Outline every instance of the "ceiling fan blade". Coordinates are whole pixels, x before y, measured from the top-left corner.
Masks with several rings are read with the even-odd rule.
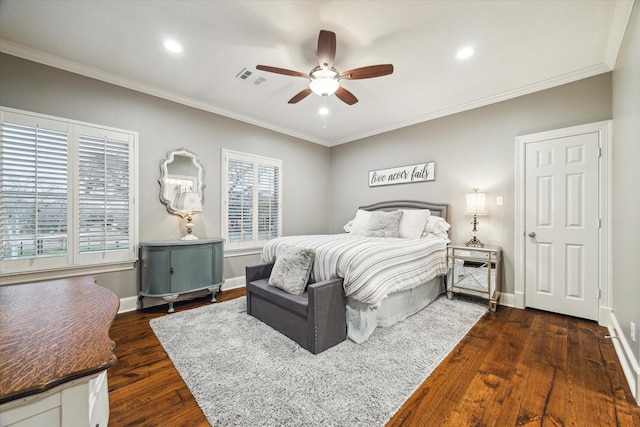
[[[321,30],[319,34],[318,41],[318,46],[317,53],[320,67],[328,69],[332,68],[335,57],[336,51],[336,34],[330,31]]]
[[[256,65],[256,69],[263,71],[274,73],[291,76],[309,78],[309,75],[306,73],[281,68],[262,65]]]
[[[365,79],[383,76],[388,75],[393,73],[394,69],[392,64],[384,64],[382,65],[378,65],[368,66],[351,70],[341,73],[340,77],[346,79]]]
[[[313,92],[312,91],[311,89],[307,87],[301,91],[293,97],[287,102],[290,104],[294,104],[298,102],[306,97]]]
[[[342,87],[339,87],[335,94],[339,99],[349,105],[352,105],[358,102],[358,100],[351,92],[346,89]]]

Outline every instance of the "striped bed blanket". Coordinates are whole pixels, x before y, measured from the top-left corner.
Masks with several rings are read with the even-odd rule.
[[[447,240],[431,236],[419,239],[382,238],[345,234],[318,235],[283,237],[272,239],[262,249],[262,263],[274,262],[279,246],[284,245],[315,250],[315,258],[312,275],[314,282],[324,281],[338,277],[343,277],[346,296],[378,308],[384,298],[391,294],[418,286],[440,275],[445,275],[447,271],[446,254]]]

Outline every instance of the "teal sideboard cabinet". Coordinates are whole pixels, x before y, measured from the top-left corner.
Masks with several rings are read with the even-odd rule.
[[[139,309],[143,309],[143,297],[161,297],[169,303],[169,313],[174,312],[173,304],[179,295],[189,292],[207,289],[212,292],[212,302],[216,301],[215,296],[224,282],[223,277],[223,251],[224,239],[213,238],[209,239],[169,241],[143,242],[140,247]]]

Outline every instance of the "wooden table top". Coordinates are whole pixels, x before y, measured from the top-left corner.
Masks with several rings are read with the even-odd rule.
[[[109,329],[119,307],[119,298],[108,289],[96,285],[92,276],[67,279],[20,285],[0,286],[0,404],[45,391],[66,382],[102,371],[116,363],[116,357],[112,351],[115,346],[109,335]]]

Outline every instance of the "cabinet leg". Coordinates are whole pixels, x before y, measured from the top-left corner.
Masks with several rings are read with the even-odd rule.
[[[175,311],[174,308],[174,303],[176,300],[178,296],[178,294],[174,295],[170,295],[161,297],[166,301],[168,302],[169,306],[169,308],[168,313],[172,313]]]
[[[453,293],[449,291],[447,293],[447,298],[450,300],[454,299],[453,298]]]
[[[221,285],[218,285],[214,286],[208,287],[208,290],[212,292],[212,298],[211,302],[213,303],[216,302],[216,295],[219,291],[221,287]]]

